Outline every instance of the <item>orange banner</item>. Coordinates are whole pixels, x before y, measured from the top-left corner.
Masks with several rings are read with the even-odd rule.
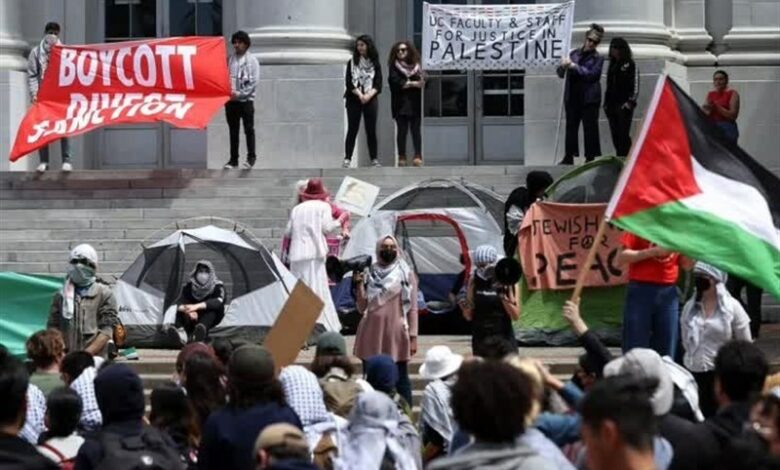
[[[524,276],[530,290],[571,289],[575,286],[578,275],[590,249],[594,243],[598,244],[597,253],[593,264],[589,269],[584,286],[589,287],[613,286],[627,283],[627,270],[617,264],[617,256],[620,246],[621,231],[608,225],[605,233],[601,240],[594,240],[604,214],[607,204],[564,204],[548,202],[537,202],[532,205],[524,216],[519,235],[519,251]]]

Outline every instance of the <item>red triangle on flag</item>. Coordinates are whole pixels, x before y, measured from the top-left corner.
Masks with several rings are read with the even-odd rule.
[[[693,174],[692,157],[686,129],[670,80],[667,76],[663,81],[655,107],[649,111],[648,120],[631,157],[632,161],[628,163],[627,176],[621,179],[617,191],[622,191],[609,218],[617,218],[701,193]],[[659,164],[660,159],[664,164]]]

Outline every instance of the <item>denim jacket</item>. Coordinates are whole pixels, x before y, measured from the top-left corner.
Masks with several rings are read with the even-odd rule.
[[[564,97],[567,104],[584,105],[599,105],[601,102],[601,86],[600,81],[604,60],[602,56],[596,51],[584,53],[582,49],[576,49],[570,53],[570,59],[573,64],[577,64],[576,68],[573,66],[568,69],[568,74],[565,74],[565,70],[562,66],[557,68],[557,75],[561,78],[566,78]]]

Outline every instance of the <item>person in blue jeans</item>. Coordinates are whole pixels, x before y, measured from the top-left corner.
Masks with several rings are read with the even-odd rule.
[[[662,356],[667,355],[674,357],[678,340],[679,306],[676,286],[680,263],[687,267],[692,262],[686,258],[655,245],[633,234],[626,232],[621,239],[622,247],[617,260],[622,264],[628,264],[629,282],[627,287],[623,315],[623,329],[622,348],[623,352],[639,347],[652,349]]]

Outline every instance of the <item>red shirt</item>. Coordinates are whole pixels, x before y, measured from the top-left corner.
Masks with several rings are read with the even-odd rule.
[[[646,259],[629,265],[629,280],[659,284],[670,285],[676,283],[678,276],[678,269],[679,253],[673,253],[663,258],[655,257]],[[625,248],[633,250],[643,250],[655,246],[654,244],[631,233],[626,232],[622,235],[621,242]]]
[[[731,100],[734,90],[730,89],[726,89],[721,92],[716,90],[710,91],[707,96],[707,102],[712,102],[728,110],[731,110]],[[709,118],[713,121],[719,122],[720,121],[734,121],[722,115],[716,108],[712,107],[709,113]]]

